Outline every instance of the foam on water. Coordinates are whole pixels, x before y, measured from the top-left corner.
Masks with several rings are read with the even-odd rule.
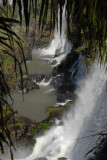
[[[58,160],[58,158],[65,157],[69,160],[79,160],[83,159],[85,154],[96,144],[97,138],[91,139],[87,138],[84,140],[80,138],[86,136],[90,135],[94,127],[94,132],[97,132],[98,130],[102,125],[103,121],[100,120],[105,117],[98,113],[102,113],[102,105],[98,102],[101,96],[104,89],[105,83],[107,79],[107,76],[104,71],[105,71],[103,67],[101,69],[100,66],[95,64],[92,68],[92,73],[88,76],[84,78],[84,81],[81,77],[81,83],[79,83],[79,87],[76,91],[77,97],[78,97],[75,103],[71,108],[70,112],[64,117],[62,119],[63,125],[59,125],[59,121],[56,121],[56,124],[48,131],[42,136],[36,138],[37,141],[33,150],[32,154],[24,160],[32,160],[37,159],[42,157],[46,157],[49,160]],[[65,32],[66,32],[66,26],[65,7],[64,5],[62,24],[62,35],[60,35],[60,31],[56,27],[55,31],[54,38],[48,48],[42,49],[40,54],[44,57],[48,55],[58,62],[56,63],[59,64],[67,55],[71,50],[72,46],[67,40]],[[57,50],[61,53],[58,57],[54,58],[54,56]],[[50,82],[46,84],[44,79],[39,85],[45,85],[49,84]],[[103,109],[103,113],[105,113],[107,101],[106,100],[106,104],[104,104]],[[58,27],[59,29],[59,25],[58,23]],[[64,105],[65,103],[61,104]],[[101,125],[96,125],[99,124]]]
[[[50,79],[47,83],[44,77],[44,79],[40,82],[39,83],[35,81],[39,86],[48,86],[50,83],[52,79],[51,77]]]
[[[41,54],[42,56],[46,56],[48,55],[52,57],[48,60],[56,60],[56,64],[54,65],[56,65],[60,64],[62,60],[66,57],[69,52],[71,51],[72,47],[71,43],[67,40],[66,33],[65,34],[66,30],[66,25],[67,27],[66,22],[67,24],[66,19],[66,3],[63,10],[62,21],[62,32],[60,35],[60,23],[58,23],[58,29],[57,26],[56,26],[54,34],[54,38],[48,47],[41,50]],[[59,54],[60,52],[60,55],[55,58],[54,57],[57,50]],[[60,19],[60,12],[58,18],[59,19]],[[59,22],[61,21],[57,21]]]
[[[84,142],[84,140],[80,140],[83,141],[80,143],[78,139],[83,136],[86,136],[92,134],[89,132],[93,130],[93,126],[96,126],[96,121],[92,121],[94,116],[94,119],[98,119],[99,115],[99,113],[102,109],[100,105],[98,108],[97,102],[104,88],[105,83],[107,79],[107,76],[104,71],[104,68],[101,69],[99,66],[95,65],[93,68],[93,73],[83,80],[80,84],[79,89],[75,90],[78,97],[74,106],[71,107],[71,111],[67,114],[67,116],[62,118],[63,124],[62,126],[56,125],[49,130],[45,135],[37,138],[37,142],[35,145],[33,152],[30,156],[25,159],[28,160],[32,160],[36,159],[40,157],[45,157],[49,160],[56,160],[61,157],[65,157],[69,160],[79,160],[83,159],[84,156],[93,145],[95,145],[95,143],[92,139],[92,144],[89,139]],[[75,149],[77,151],[78,146],[79,146],[78,153],[79,154],[75,153]],[[107,106],[104,106],[103,110],[107,110],[106,109]],[[99,112],[98,110],[99,107]],[[95,127],[94,130],[95,132]]]
[[[56,103],[55,107],[56,105],[56,107],[60,105],[64,106],[64,104],[65,106],[67,102],[71,102],[71,100],[67,99],[69,100],[67,100],[64,102],[60,103]]]
[[[79,82],[79,87],[76,91],[77,97],[78,97],[73,107],[72,105],[70,111],[66,116],[62,118],[63,125],[59,125],[61,121],[56,121],[56,124],[48,131],[42,136],[36,138],[37,141],[33,150],[32,154],[26,158],[22,159],[25,160],[32,160],[37,159],[40,157],[45,157],[49,160],[58,160],[58,158],[65,157],[69,160],[81,160],[93,145],[95,145],[97,138],[93,139],[79,140],[80,138],[91,134],[90,132],[93,131],[93,127],[94,128],[94,132],[97,132],[100,126],[101,127],[103,122],[104,125],[103,117],[107,106],[107,99],[102,109],[102,104],[98,105],[99,99],[103,98],[102,97],[102,92],[104,89],[107,78],[107,76],[104,71],[104,67],[100,68],[100,66],[95,64],[92,68],[93,72],[83,80],[83,78],[80,84]],[[68,41],[65,34],[66,30],[66,27],[65,6],[64,6],[62,22],[62,33],[60,36],[59,25],[58,23],[58,30],[56,26],[54,37],[54,38],[48,48],[42,49],[40,54],[44,57],[48,55],[52,57],[54,61],[55,60],[58,62],[55,64],[60,64],[60,63],[67,55],[71,50],[72,46]],[[39,85],[44,86],[49,85],[51,80],[46,83],[45,82],[45,78],[43,81],[39,83]],[[57,50],[61,53],[59,57],[54,58],[56,52]],[[65,104],[64,102],[63,105]]]

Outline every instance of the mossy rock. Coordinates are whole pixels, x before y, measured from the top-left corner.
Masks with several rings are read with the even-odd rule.
[[[25,125],[25,123],[19,122],[21,123],[17,123],[17,125],[19,128],[23,128]]]
[[[57,117],[58,115],[62,115],[60,114],[64,111],[64,107],[52,107],[48,109],[47,114],[47,118],[50,117]]]
[[[46,122],[48,123],[45,122],[43,123],[39,123],[38,127],[37,125],[37,130],[40,131],[45,131],[51,127],[53,123],[54,122]]]
[[[37,134],[37,130],[33,128],[32,127],[31,132],[32,136],[35,136]]]
[[[71,101],[67,101],[65,105],[63,106],[66,107],[70,107],[71,105]]]

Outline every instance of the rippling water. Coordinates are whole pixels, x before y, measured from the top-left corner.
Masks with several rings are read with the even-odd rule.
[[[65,157],[69,160],[82,160],[87,152],[96,145],[96,144],[98,137],[90,137],[90,135],[100,131],[103,130],[106,124],[107,120],[106,116],[107,112],[107,86],[106,80],[107,82],[107,76],[104,71],[104,68],[101,69],[100,66],[95,65],[92,69],[93,71],[90,75],[81,82],[79,87],[76,91],[76,93],[78,97],[74,105],[74,106],[71,107],[71,111],[66,116],[62,118],[63,124],[62,126],[58,125],[58,123],[43,136],[37,138],[37,143],[36,143],[32,154],[25,159],[26,160],[32,160],[37,159],[41,157],[45,157],[49,160],[58,160],[58,158]],[[82,137],[86,137],[89,136],[88,138],[80,138]]]
[[[18,111],[18,113],[28,117],[29,118],[33,119],[37,121],[41,121],[46,118],[46,110],[49,106],[53,106],[56,102],[56,93],[55,89],[52,86],[51,87],[49,82],[47,83],[43,82],[38,83],[38,84],[40,87],[40,89],[38,89],[31,91],[28,93],[24,95],[24,102],[22,99],[22,94],[18,93],[13,94],[14,101],[14,105],[15,107]],[[32,52],[32,61],[31,61],[27,63],[29,74],[32,73],[39,73],[37,74],[45,73],[43,74],[49,73],[53,70],[52,69],[51,65],[46,62],[42,58],[44,57],[41,57],[41,53],[40,49],[39,51],[35,49]]]

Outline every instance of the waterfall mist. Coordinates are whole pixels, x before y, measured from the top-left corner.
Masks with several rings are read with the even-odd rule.
[[[60,35],[60,11],[57,12],[59,12],[58,17],[59,21],[58,19],[58,24],[56,25],[54,35],[54,39],[53,39],[48,47],[41,50],[42,57],[43,56],[47,56],[47,55],[51,56],[51,60],[50,58],[51,62],[52,60],[56,60],[56,65],[60,64],[61,61],[66,57],[69,52],[70,54],[71,48],[72,50],[72,45],[68,40],[66,34],[66,28],[67,24],[66,19],[66,4],[65,4],[63,9],[62,18],[62,31]],[[58,53],[57,57],[54,57],[56,53],[57,51]]]
[[[104,68],[100,68],[100,66],[94,65],[92,73],[81,81],[77,90],[76,89],[76,93],[78,97],[73,107],[72,105],[70,111],[66,116],[62,118],[63,123],[62,127],[57,121],[57,124],[53,127],[43,136],[37,138],[37,142],[35,145],[33,152],[30,156],[25,159],[28,160],[32,160],[37,159],[40,157],[45,157],[49,160],[57,160],[58,158],[65,157],[69,160],[79,160],[83,159],[85,154],[95,145],[98,137],[81,138],[82,137],[89,136],[93,133],[99,132],[98,131],[98,129],[103,129],[102,126],[102,122],[104,126],[103,114],[104,114],[106,110],[107,102],[105,96],[105,102],[106,104],[103,105],[101,100],[102,98],[102,94],[107,95],[107,91],[106,84],[107,77],[104,71]],[[105,88],[106,88],[105,92],[106,92],[105,94],[103,93]]]
[[[48,158],[46,159],[48,160],[58,160],[58,158],[64,157],[68,160],[82,160],[87,152],[95,146],[97,142],[98,138],[99,137],[91,137],[89,136],[95,133],[96,133],[100,130],[104,129],[107,119],[105,115],[107,114],[107,86],[106,79],[107,81],[107,76],[105,73],[105,69],[99,65],[93,64],[91,72],[90,70],[90,74],[85,77],[81,81],[76,91],[77,98],[75,104],[71,105],[71,108],[69,112],[66,116],[62,117],[61,121],[56,120],[56,124],[42,136],[36,137],[36,142],[35,146],[31,155],[26,158],[22,159],[23,160],[37,160],[42,157]],[[62,33],[60,36],[59,23],[58,26],[58,30],[57,27],[55,29],[54,38],[48,48],[42,49],[40,54],[44,56],[49,55],[53,58],[57,50],[60,53],[58,57],[52,59],[57,60],[57,64],[59,64],[66,56],[71,50],[72,46],[70,42],[68,42],[66,35],[66,19],[65,15],[66,9],[65,10],[66,6],[65,4],[63,11],[62,26]],[[44,81],[42,81],[40,85],[44,85]],[[83,137],[88,137],[86,138],[81,138]],[[59,123],[62,122],[64,123]]]

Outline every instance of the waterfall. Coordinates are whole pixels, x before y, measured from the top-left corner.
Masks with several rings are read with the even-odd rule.
[[[89,75],[83,79],[81,81],[76,91],[77,98],[75,104],[71,105],[71,108],[69,112],[66,116],[63,116],[61,120],[56,120],[56,121],[55,125],[42,136],[37,137],[36,139],[36,143],[33,150],[32,154],[26,158],[22,159],[23,160],[39,160],[39,158],[44,157],[48,159],[46,160],[58,160],[58,158],[62,158],[63,157],[67,158],[67,160],[82,160],[87,152],[95,146],[98,139],[98,137],[90,137],[90,135],[95,133],[103,129],[103,125],[105,124],[107,119],[105,115],[107,114],[107,95],[107,86],[106,79],[107,81],[107,76],[103,67],[101,67],[95,63],[92,67],[92,70],[91,70]],[[50,55],[53,59],[57,61],[58,65],[67,55],[71,50],[72,46],[70,42],[69,43],[66,37],[66,13],[66,5],[65,5],[63,10],[62,23],[62,33],[60,36],[59,23],[58,26],[58,30],[56,26],[55,30],[54,37],[48,48],[42,49],[41,51],[42,56]],[[58,57],[54,57],[57,51],[60,53]],[[41,85],[44,85],[44,79],[41,83]],[[81,138],[83,137],[88,137],[86,138]]]
[[[96,144],[97,138],[91,138],[93,137],[82,139],[81,137],[89,136],[93,133],[99,132],[98,131],[98,129],[102,129],[102,123],[104,126],[104,113],[107,112],[106,108],[107,106],[107,101],[105,96],[105,104],[101,101],[104,96],[107,95],[107,88],[106,84],[107,76],[104,71],[104,67],[100,68],[100,66],[95,64],[92,68],[93,72],[81,81],[77,90],[76,89],[76,93],[78,97],[75,103],[71,108],[70,112],[64,117],[63,117],[61,121],[63,121],[63,125],[62,125],[57,121],[56,125],[52,127],[49,131],[42,136],[37,138],[37,142],[35,145],[33,152],[26,160],[32,160],[37,159],[41,157],[45,157],[49,160],[58,160],[58,158],[65,157],[69,160],[82,160],[85,154]],[[105,95],[103,92],[105,88]],[[107,118],[105,121],[106,122]]]
[[[61,121],[56,120],[56,121],[55,125],[42,136],[36,137],[36,143],[33,150],[32,154],[28,157],[22,160],[39,160],[39,158],[43,157],[47,159],[48,160],[57,160],[60,158],[64,157],[68,160],[82,160],[87,152],[95,146],[98,139],[98,137],[91,137],[90,135],[98,132],[103,129],[102,123],[103,125],[105,124],[107,119],[106,118],[104,119],[105,116],[107,111],[106,109],[107,103],[107,96],[106,98],[107,92],[107,86],[106,79],[107,81],[107,76],[103,67],[101,69],[100,65],[96,65],[96,63],[92,66],[92,70],[89,75],[80,81],[78,88],[76,91],[77,98],[75,104],[71,105],[71,108],[69,112],[66,116],[62,117]],[[65,4],[63,11],[62,28],[62,33],[60,36],[59,25],[58,23],[58,31],[56,26],[55,30],[54,39],[53,39],[48,48],[42,49],[41,51],[43,56],[50,55],[52,59],[53,56],[54,57],[57,51],[60,53],[58,57],[53,59],[57,60],[57,64],[61,62],[70,51],[72,47],[72,46],[67,40],[65,32],[66,32],[66,19],[65,15],[66,9],[65,10],[66,6]],[[88,137],[86,138],[81,138],[83,137]],[[64,123],[59,123],[62,122]]]
[[[65,4],[63,9],[62,18],[62,31],[60,35],[60,12],[58,9],[59,14],[58,15],[58,25],[56,25],[54,35],[54,39],[53,39],[48,47],[41,50],[42,53],[40,53],[44,56],[48,56],[47,55],[51,56],[51,61],[53,57],[53,60],[56,60],[57,64],[56,62],[56,65],[60,64],[60,63],[67,55],[71,50],[72,49],[72,45],[68,40],[66,34],[66,28],[67,24],[66,19],[66,4]],[[58,53],[57,57],[55,59],[55,54],[56,54]]]

